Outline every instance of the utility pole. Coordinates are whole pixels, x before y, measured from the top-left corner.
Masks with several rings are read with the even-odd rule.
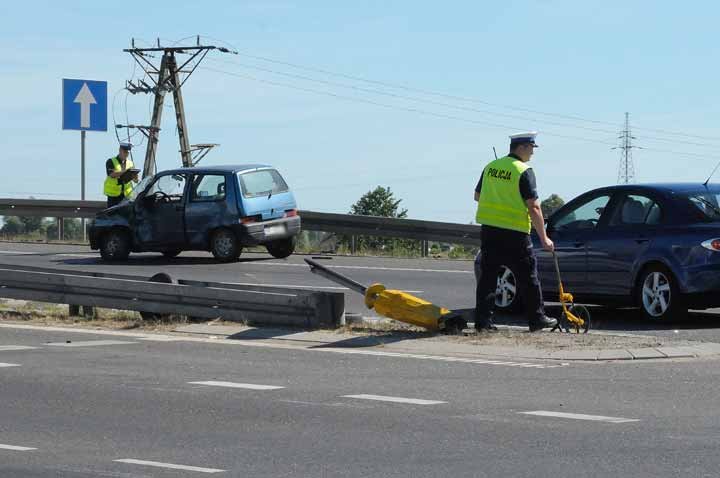
[[[183,167],[193,167],[199,159],[193,162],[193,153],[209,149],[217,145],[204,144],[192,145],[190,144],[181,88],[209,52],[214,49],[224,53],[238,54],[225,48],[212,45],[201,45],[199,35],[194,46],[184,46],[162,47],[158,38],[156,47],[146,48],[136,48],[133,38],[131,48],[125,49],[145,72],[152,84],[140,80],[136,82],[128,81],[126,88],[131,94],[144,93],[154,93],[154,104],[150,126],[134,126],[144,133],[148,140],[143,169],[143,177],[154,174],[156,170],[156,156],[165,97],[166,93],[172,93],[174,102],[177,129],[182,163]],[[152,61],[160,52],[162,55],[159,66]],[[178,58],[182,55],[190,56],[178,66]],[[120,128],[134,125],[115,125]]]
[[[629,113],[625,112],[625,125],[623,130],[618,138],[620,139],[620,145],[611,149],[621,149],[621,157],[618,175],[618,184],[629,184],[634,182],[635,176],[634,165],[632,155],[632,149],[641,149],[641,148],[632,144],[632,140],[637,138],[631,135],[629,119]]]

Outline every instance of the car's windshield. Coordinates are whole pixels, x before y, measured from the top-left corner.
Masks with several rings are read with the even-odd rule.
[[[720,192],[707,190],[703,190],[686,193],[685,196],[703,215],[707,220],[714,221],[720,221]]]
[[[126,199],[133,201],[137,198],[138,194],[145,190],[150,182],[151,182],[154,176],[148,176],[143,178],[139,183],[135,185],[131,192]]]
[[[239,174],[239,178],[241,185],[243,196],[247,198],[266,196],[288,191],[288,186],[278,172],[272,169],[263,169]]]

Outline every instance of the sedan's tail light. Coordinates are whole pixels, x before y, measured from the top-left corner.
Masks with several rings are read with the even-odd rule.
[[[701,243],[702,246],[712,251],[716,251],[720,252],[720,238],[713,238],[715,239],[710,239]]]
[[[297,209],[291,209],[285,211],[285,217],[294,217],[298,215]]]

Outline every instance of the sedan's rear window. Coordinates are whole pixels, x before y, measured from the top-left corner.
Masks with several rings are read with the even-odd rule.
[[[710,191],[704,191],[686,193],[686,198],[690,201],[706,220],[713,221],[720,221],[720,192]]]
[[[239,174],[239,178],[244,198],[249,198],[267,196],[288,191],[288,186],[278,172],[272,169],[267,169],[248,172]]]

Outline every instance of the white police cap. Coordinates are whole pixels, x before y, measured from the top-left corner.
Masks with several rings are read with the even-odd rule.
[[[531,144],[535,147],[539,147],[538,146],[535,141],[536,137],[538,133],[537,131],[532,131],[528,132],[517,133],[509,136],[511,141],[511,145],[522,144]]]

